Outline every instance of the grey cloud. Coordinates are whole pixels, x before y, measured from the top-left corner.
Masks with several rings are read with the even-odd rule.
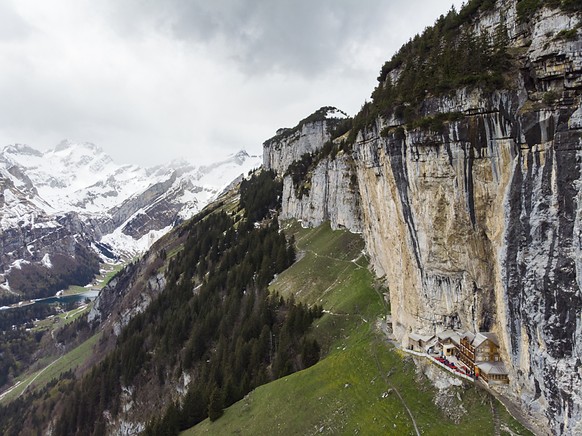
[[[410,0],[404,3],[387,0],[104,0],[64,0],[36,3],[0,0],[0,61],[3,66],[0,83],[0,146],[18,141],[37,146],[52,146],[64,138],[97,143],[122,162],[137,162],[150,165],[181,156],[210,157],[221,151],[245,148],[260,152],[262,142],[282,126],[290,126],[319,107],[333,104],[354,115],[371,91],[382,63],[406,40],[445,11],[450,3],[444,0]]]
[[[236,0],[229,1],[181,0],[170,0],[162,2],[151,0],[147,2],[116,2],[114,7],[125,23],[124,28],[139,28],[134,21],[146,17],[152,25],[171,33],[175,38],[194,43],[207,44],[213,49],[223,53],[214,53],[233,60],[242,71],[250,75],[265,72],[281,72],[296,73],[306,76],[320,75],[345,63],[343,48],[347,43],[364,42],[367,36],[377,28],[383,17],[376,12],[381,9],[386,14],[386,3],[378,0],[364,2],[329,0],[314,1],[310,0],[283,1],[263,0],[252,1]]]

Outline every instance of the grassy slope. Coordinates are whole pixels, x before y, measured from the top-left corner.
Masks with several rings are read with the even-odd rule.
[[[101,333],[97,333],[61,357],[50,356],[36,362],[34,366],[16,378],[13,385],[0,395],[0,403],[7,403],[19,397],[23,392],[43,387],[54,378],[58,378],[63,373],[81,366],[89,360],[93,353],[93,348],[101,337]],[[91,309],[93,302],[53,317],[35,322],[34,331],[45,330],[55,332],[66,325],[76,320],[86,313]],[[102,265],[101,274],[94,279],[91,289],[99,290],[106,286],[118,272],[125,268],[125,263]],[[168,260],[160,270],[165,270],[169,260],[179,252],[183,247],[179,240],[174,238],[175,234],[172,232],[161,239],[158,243],[161,247],[170,247],[167,256]],[[209,207],[229,213],[235,210],[238,205],[237,197],[232,195],[225,195],[221,197],[224,204],[212,203]],[[65,291],[66,295],[82,292],[86,292],[89,288],[78,286],[72,286]]]
[[[61,374],[82,364],[89,358],[100,334],[96,334],[61,357],[50,356],[35,363],[34,367],[42,369],[37,370],[30,368],[16,379],[11,388],[7,389],[4,394],[0,394],[0,403],[7,403],[15,399],[22,394],[24,390],[40,388]],[[79,318],[90,310],[93,302],[78,308],[36,322],[33,331],[45,330],[54,332]],[[121,269],[124,265],[113,265],[98,278],[102,281],[96,288],[100,289],[108,283],[115,274]],[[85,287],[73,287],[68,288],[66,295],[88,291]]]
[[[89,291],[90,290],[99,290],[106,286],[113,277],[120,271],[125,267],[126,263],[124,261],[123,263],[113,264],[101,264],[101,270],[100,274],[95,277],[90,286],[81,286],[73,285],[69,286],[65,291],[64,289],[63,295],[72,295]]]
[[[360,254],[363,246],[360,237],[344,232],[332,232],[327,225],[309,231],[292,224],[286,231],[295,235],[302,259],[279,276],[271,286],[272,290],[288,296],[293,292],[299,301],[322,304],[327,312],[315,325],[313,331],[327,356],[315,366],[258,388],[241,401],[226,410],[224,416],[212,424],[208,420],[183,433],[187,435],[210,434],[399,434],[414,434],[413,422],[404,405],[408,406],[422,434],[494,434],[494,409],[499,417],[501,429],[508,427],[516,434],[528,433],[506,413],[501,405],[490,402],[489,395],[469,384],[458,388],[458,395],[469,412],[458,425],[445,416],[434,404],[435,389],[418,374],[411,358],[400,353],[375,331],[375,320],[386,311],[380,294],[374,287],[372,274],[367,270],[367,260]]]
[[[16,379],[17,386],[1,398],[0,402],[7,403],[17,398],[26,390],[42,388],[53,379],[58,377],[63,373],[76,368],[86,362],[92,354],[93,348],[100,338],[101,334],[97,333],[69,352],[54,360],[50,361],[46,360],[46,366],[39,370],[31,374],[22,375]]]

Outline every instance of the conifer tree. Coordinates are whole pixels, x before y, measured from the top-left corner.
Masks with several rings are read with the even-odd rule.
[[[223,410],[224,404],[222,391],[216,386],[212,389],[208,405],[208,416],[211,421],[215,421],[221,417],[224,412]]]

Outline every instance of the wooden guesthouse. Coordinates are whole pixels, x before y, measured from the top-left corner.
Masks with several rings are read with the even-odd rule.
[[[458,357],[476,376],[481,376],[486,382],[505,383],[509,383],[508,374],[504,364],[501,361],[499,350],[499,344],[496,334],[489,332],[481,332],[474,335],[470,331],[461,336]]]
[[[437,337],[439,346],[442,350],[444,357],[448,357],[452,356],[457,357],[459,352],[460,342],[461,336],[458,331],[451,330],[448,330],[438,333]]]

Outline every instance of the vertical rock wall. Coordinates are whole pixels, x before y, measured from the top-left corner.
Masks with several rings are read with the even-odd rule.
[[[359,198],[353,160],[345,154],[332,160],[327,158],[320,162],[310,175],[310,190],[299,197],[295,192],[295,188],[291,176],[285,176],[283,187],[283,205],[281,219],[299,218],[308,226],[317,226],[329,220],[333,229],[345,228],[354,233],[360,233],[362,230],[359,205]]]
[[[495,282],[495,266],[490,260],[495,257],[495,247],[502,237],[503,219],[503,191],[510,178],[501,169],[511,167],[513,148],[511,141],[505,139],[509,125],[499,113],[469,117],[465,122],[455,124],[445,136],[413,131],[403,139],[370,137],[356,147],[365,238],[377,274],[385,277],[390,286],[394,326],[397,336],[404,338],[407,332],[433,333],[449,328],[469,328],[473,330],[490,330],[496,321]],[[484,142],[476,146],[470,139],[480,134]]]
[[[537,421],[542,417],[545,427],[559,434],[574,434],[580,429],[582,380],[582,297],[580,289],[581,238],[580,223],[580,170],[582,139],[580,131],[568,130],[552,135],[553,122],[563,129],[559,113],[538,112],[534,122],[530,115],[513,123],[503,117],[501,112],[472,116],[452,126],[447,135],[438,137],[413,131],[403,139],[381,138],[371,133],[356,148],[365,241],[377,273],[385,278],[389,286],[395,334],[405,342],[409,332],[436,333],[447,328],[496,331],[500,337],[511,380],[510,392]],[[522,143],[525,123],[541,131],[540,142]]]
[[[396,121],[378,119],[375,126],[360,133],[351,157],[322,159],[311,173],[310,191],[299,198],[291,177],[285,177],[283,217],[299,219],[312,226],[329,219],[335,225],[362,232],[376,272],[389,286],[395,335],[405,343],[409,332],[435,333],[448,328],[496,331],[512,381],[507,392],[545,431],[557,434],[582,434],[582,182],[582,38],[557,38],[560,31],[577,28],[581,16],[543,8],[530,23],[517,23],[515,1],[497,2],[496,7],[472,24],[476,33],[492,30],[504,19],[522,70],[509,90],[490,93],[460,89],[454,94],[440,98],[430,97],[423,105],[424,114],[462,112],[464,119],[450,123],[442,134],[419,129],[381,134]],[[272,156],[268,159],[287,162],[278,168],[282,175],[289,159]]]
[[[322,148],[325,142],[330,139],[330,135],[328,131],[328,123],[326,120],[306,123],[296,129],[280,129],[275,137],[265,142],[263,148],[263,164],[264,168],[273,170],[278,173],[284,173],[291,163],[300,159],[303,154],[316,152]]]

